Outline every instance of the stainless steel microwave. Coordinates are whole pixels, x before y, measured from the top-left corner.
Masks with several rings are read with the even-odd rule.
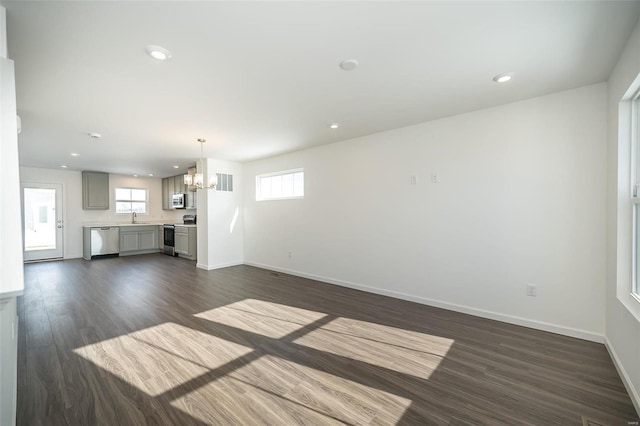
[[[172,208],[175,209],[185,209],[186,207],[186,194],[182,193],[178,194],[174,194],[172,198]]]

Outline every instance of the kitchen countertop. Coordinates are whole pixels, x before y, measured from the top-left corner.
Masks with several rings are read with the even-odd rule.
[[[167,223],[165,222],[139,222],[134,224],[132,223],[87,223],[82,226],[86,228],[111,227],[122,227],[145,226],[161,226]],[[178,226],[191,227],[198,227],[194,224],[189,224],[175,223],[174,225]]]
[[[95,227],[120,227],[143,226],[157,226],[162,225],[166,222],[139,222],[134,224],[132,223],[87,223],[82,226],[85,227],[90,228]]]

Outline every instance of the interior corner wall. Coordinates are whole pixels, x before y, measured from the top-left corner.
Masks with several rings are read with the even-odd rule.
[[[197,267],[208,270],[216,269],[243,263],[243,198],[242,194],[243,184],[243,165],[239,163],[213,159],[206,159],[204,173],[207,175],[217,173],[233,175],[233,191],[220,191],[208,189],[198,190],[198,228]]]
[[[609,91],[608,102],[608,157],[607,244],[606,318],[606,334],[607,344],[638,411],[640,414],[640,322],[618,297],[628,297],[631,266],[631,228],[629,158],[630,144],[619,132],[619,104],[629,87],[640,74],[640,21],[636,26],[611,74],[608,84]],[[620,285],[627,289],[622,295],[617,291]]]
[[[602,342],[604,330],[606,129],[607,85],[603,83],[434,121],[244,164],[245,194],[245,263],[437,306]],[[305,174],[305,196],[301,200],[255,201],[255,175],[303,167]],[[526,284],[537,285],[537,297],[526,296]]]

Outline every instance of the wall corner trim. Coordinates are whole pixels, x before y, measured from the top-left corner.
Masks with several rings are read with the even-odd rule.
[[[503,322],[581,339],[598,343],[604,343],[604,336],[600,334],[584,330],[567,327],[519,317],[483,310],[467,306],[460,305],[403,293],[381,289],[364,285],[306,273],[253,262],[245,261],[244,264],[260,268],[284,273],[349,288],[422,304]]]
[[[209,265],[207,265],[198,263],[196,264],[196,268],[205,270],[209,271],[211,270],[220,269],[233,266],[243,265],[245,263],[243,262],[233,262],[231,263]]]
[[[627,391],[638,414],[640,414],[640,391],[634,387],[632,382],[620,360],[610,340],[605,336],[604,341],[605,346],[611,357],[614,365]]]

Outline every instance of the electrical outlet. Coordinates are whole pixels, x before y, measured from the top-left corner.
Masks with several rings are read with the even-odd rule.
[[[290,250],[288,253],[288,257],[291,258],[292,258],[292,253]]]
[[[537,295],[537,286],[530,284],[528,284],[526,288],[527,290],[527,296],[536,297]]]
[[[431,174],[431,182],[434,183],[439,183],[439,178],[438,174]]]
[[[414,185],[417,184],[417,176],[415,175],[411,175],[410,178],[410,184]]]

